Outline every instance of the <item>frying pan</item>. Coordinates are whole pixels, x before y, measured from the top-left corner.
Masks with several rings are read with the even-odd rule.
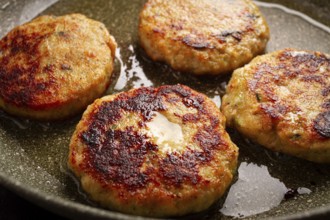
[[[75,219],[79,218],[100,219],[139,219],[140,217],[128,215],[100,208],[89,200],[80,189],[79,185],[67,170],[66,163],[69,140],[81,115],[67,121],[48,123],[44,123],[12,117],[0,110],[0,184],[15,192],[26,199],[60,215]],[[0,37],[4,36],[12,27],[27,21],[40,14],[48,14],[61,15],[75,12],[82,13],[105,24],[117,41],[119,48],[117,52],[116,66],[112,82],[107,93],[109,94],[127,90],[134,87],[181,83],[206,94],[219,105],[230,75],[223,77],[196,77],[174,71],[164,64],[151,62],[140,48],[137,39],[137,21],[138,14],[145,1],[87,0],[58,1],[54,0],[27,0],[23,1],[11,0],[0,0]],[[316,164],[288,156],[271,152],[257,145],[241,136],[234,130],[228,130],[233,140],[240,148],[239,163],[251,164],[257,167],[266,167],[269,175],[283,183],[289,192],[279,205],[266,212],[245,217],[249,219],[263,218],[292,219],[325,218],[330,216],[330,169],[329,165]],[[271,39],[265,52],[269,52],[287,47],[321,51],[330,54],[330,28],[330,5],[327,0],[311,1],[287,1],[273,0],[283,5],[261,2],[257,2],[266,18],[271,29]],[[226,194],[219,202],[206,212],[186,217],[186,218],[227,219],[233,218],[222,214],[218,211],[225,202]],[[299,193],[297,189],[308,189],[308,193]],[[295,11],[284,6],[285,5],[300,11]],[[234,182],[240,177],[236,175]],[[308,14],[309,18],[300,12]]]

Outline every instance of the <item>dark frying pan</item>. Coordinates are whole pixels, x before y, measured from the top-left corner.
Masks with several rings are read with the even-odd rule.
[[[42,123],[13,118],[0,110],[0,184],[42,207],[69,218],[109,219],[136,219],[136,217],[98,208],[85,197],[74,180],[68,173],[66,167],[66,161],[69,139],[80,116],[63,122],[49,123]],[[220,105],[220,98],[223,94],[226,83],[231,76],[211,78],[206,77],[198,78],[175,72],[163,64],[151,62],[139,47],[137,40],[137,17],[144,1],[89,0],[56,1],[26,0],[22,1],[10,0],[0,0],[0,38],[16,25],[31,19],[39,14],[53,14],[57,15],[78,12],[105,23],[107,27],[117,40],[119,47],[114,77],[108,93],[112,93],[127,90],[133,87],[180,83],[185,84],[211,97],[216,103]],[[269,175],[283,183],[287,189],[284,200],[269,211],[247,217],[252,219],[259,218],[277,218],[282,219],[330,217],[330,165],[320,165],[268,151],[246,140],[233,130],[229,130],[233,140],[240,148],[240,163],[251,164],[256,167],[267,167]],[[291,1],[274,0],[269,2],[276,2],[305,13],[313,18],[307,17],[301,13],[287,8],[281,5],[258,2],[269,24],[271,31],[271,39],[267,47],[267,52],[287,47],[320,51],[330,53],[330,17],[330,5],[327,0]],[[187,217],[214,219],[230,219],[231,217],[222,215],[219,211],[225,201],[225,197],[207,212]],[[265,194],[260,194],[261,199]]]

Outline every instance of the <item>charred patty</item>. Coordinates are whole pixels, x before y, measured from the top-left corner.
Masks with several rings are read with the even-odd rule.
[[[82,187],[92,200],[96,201],[105,207],[127,213],[139,215],[157,217],[178,216],[205,210],[221,197],[231,182],[234,173],[236,169],[238,150],[224,129],[225,119],[213,102],[205,96],[183,85],[175,85],[156,88],[144,87],[105,97],[97,100],[87,108],[71,139],[68,166],[80,180]]]
[[[265,55],[257,57],[248,65],[235,71],[227,87],[227,94],[223,97],[222,106],[223,112],[227,119],[227,125],[233,127],[254,141],[272,150],[285,153],[312,161],[323,163],[330,163],[330,56],[324,53],[291,49],[285,49]]]
[[[269,30],[265,20],[258,8],[252,1],[248,0],[202,0],[198,1],[190,0],[177,0],[173,1],[161,0],[148,0],[140,14],[139,25],[139,36],[141,45],[152,60],[166,62],[175,69],[198,75],[207,74],[215,75],[227,73],[247,63],[255,56],[263,52],[269,37]]]
[[[0,42],[0,107],[12,114],[36,119],[49,120],[64,118],[83,110],[96,98],[103,94],[110,82],[110,78],[113,68],[113,63],[116,44],[113,38],[102,23],[89,19],[83,15],[77,14],[73,14],[58,17],[52,16],[42,16],[15,28],[6,35]]]

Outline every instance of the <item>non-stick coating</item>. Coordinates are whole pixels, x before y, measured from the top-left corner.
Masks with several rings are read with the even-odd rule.
[[[23,119],[17,119],[0,111],[0,183],[39,205],[66,217],[102,219],[107,218],[130,219],[137,218],[126,215],[101,209],[88,201],[80,191],[74,180],[67,171],[66,162],[69,140],[81,115],[67,121],[52,123],[41,123]],[[185,84],[209,96],[219,105],[227,82],[230,76],[213,78],[203,77],[198,78],[176,72],[172,70],[164,64],[151,62],[140,48],[137,39],[137,32],[138,14],[145,1],[87,0],[58,1],[52,0],[43,1],[39,0],[24,1],[6,0],[0,0],[0,38],[13,27],[34,17],[39,13],[59,15],[76,12],[82,13],[104,23],[116,39],[120,49],[117,56],[115,73],[108,94],[112,93],[127,90],[133,87],[180,83]],[[240,149],[240,162],[247,162],[267,166],[269,171],[272,176],[281,180],[288,188],[295,189],[299,187],[305,187],[310,189],[313,193],[302,195],[298,195],[294,198],[286,200],[270,211],[249,217],[253,219],[273,217],[284,218],[314,218],[330,215],[330,172],[329,165],[319,165],[294,158],[273,153],[247,141],[233,130],[228,131]],[[286,47],[321,51],[330,54],[330,31],[326,26],[311,20],[280,6],[260,4],[261,9],[269,24],[271,32],[271,39],[265,52],[269,52]],[[283,1],[283,3],[309,13],[313,17],[329,25],[330,4],[326,1],[302,1]],[[203,216],[208,219],[228,219],[218,211],[222,204],[222,199],[214,208],[195,217],[199,218]],[[48,5],[52,6],[43,11]]]

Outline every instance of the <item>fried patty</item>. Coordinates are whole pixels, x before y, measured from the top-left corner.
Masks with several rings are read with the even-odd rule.
[[[131,214],[158,217],[178,216],[205,210],[221,197],[231,182],[236,168],[238,150],[224,129],[225,119],[213,102],[205,96],[182,85],[164,86],[158,88],[144,87],[105,97],[97,100],[87,108],[71,139],[68,166],[80,180],[82,187],[93,200],[108,208]]]
[[[248,65],[235,71],[228,85],[226,93],[222,101],[222,110],[227,119],[227,125],[233,127],[252,140],[272,150],[285,153],[312,161],[323,163],[330,163],[330,56],[320,52],[304,51],[292,49],[285,49],[265,55],[257,57]]]
[[[116,45],[115,41],[102,23],[89,19],[83,15],[77,14],[73,14],[58,17],[52,16],[42,16],[15,28],[6,35],[0,42],[0,107],[9,113],[20,116],[44,120],[51,120],[64,118],[75,114],[83,110],[106,90],[110,82]]]
[[[198,75],[206,74],[215,75],[227,73],[247,63],[255,56],[263,52],[269,37],[269,30],[265,20],[258,8],[251,0],[221,0],[217,1],[213,0],[202,0],[198,1],[190,0],[177,0],[173,1],[161,0],[148,0],[140,14],[139,23],[139,34],[140,42],[149,57],[153,60],[166,62],[174,69]]]

